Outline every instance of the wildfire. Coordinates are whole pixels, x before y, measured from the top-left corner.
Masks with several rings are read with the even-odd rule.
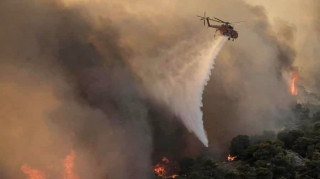
[[[229,162],[230,161],[234,161],[237,157],[238,156],[232,156],[229,154],[227,158]]]
[[[291,86],[290,87],[292,96],[293,95],[298,95],[298,91],[296,87],[296,81],[298,78],[298,73],[294,72],[293,71],[291,78]]]
[[[30,168],[28,165],[25,165],[21,166],[21,169],[26,176],[27,174],[28,179],[46,179],[45,174],[42,172],[38,170]]]
[[[176,174],[170,174],[173,173],[170,169],[174,169],[174,165],[172,165],[167,157],[163,157],[160,163],[156,164],[154,168],[154,172],[157,177],[160,177],[169,179],[173,179],[177,177],[179,176]]]
[[[160,164],[156,164],[155,168],[154,169],[155,174],[159,177],[165,177],[166,175],[166,171],[164,167],[165,166],[163,166]]]
[[[63,161],[64,168],[63,179],[79,179],[79,177],[75,174],[73,172],[74,162],[76,155],[73,149],[70,154],[66,156],[64,160]],[[46,179],[45,174],[42,172],[38,170],[30,168],[28,165],[22,165],[21,168],[22,172],[27,175],[28,179]]]
[[[73,149],[70,154],[65,157],[67,158],[65,158],[63,163],[64,165],[64,175],[63,179],[76,179],[80,178],[73,173],[74,162],[76,155]]]

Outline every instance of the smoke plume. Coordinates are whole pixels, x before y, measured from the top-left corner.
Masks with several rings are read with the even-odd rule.
[[[229,143],[228,139],[240,133],[251,134],[281,127],[282,120],[290,114],[290,106],[295,100],[288,91],[286,75],[293,70],[299,71],[301,78],[313,93],[317,94],[319,84],[316,75],[319,71],[317,44],[319,39],[313,38],[319,26],[316,19],[310,13],[319,13],[314,5],[320,3],[313,1],[302,7],[300,2],[291,3],[292,12],[300,11],[305,14],[299,22],[280,15],[267,5],[258,6],[247,3],[241,0],[186,1],[166,0],[161,1],[141,0],[52,0],[48,1],[36,0],[0,0],[0,117],[0,178],[26,178],[21,168],[42,171],[49,178],[63,178],[64,158],[74,151],[74,173],[81,178],[99,178],[122,179],[132,178],[147,179],[153,176],[152,171],[153,159],[159,159],[160,155],[168,153],[172,156],[201,152],[203,147],[194,134],[206,145],[209,143],[208,151],[223,154]],[[213,39],[214,31],[202,26],[196,16],[204,11],[209,15],[229,21],[246,20],[244,24],[234,27],[239,33],[239,38],[233,43],[224,43],[224,38]],[[284,1],[268,2],[274,7],[289,9]],[[202,92],[214,63],[212,75],[203,93],[203,107],[201,100]],[[191,133],[187,132],[184,125]],[[301,66],[305,69],[296,68]]]

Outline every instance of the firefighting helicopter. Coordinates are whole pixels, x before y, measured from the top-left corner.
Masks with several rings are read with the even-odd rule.
[[[244,21],[234,22],[232,23],[224,21],[215,17],[212,20],[210,17],[206,17],[206,13],[204,11],[204,16],[196,16],[201,18],[200,19],[201,21],[202,19],[205,27],[206,21],[208,26],[209,27],[214,28],[216,29],[215,33],[214,37],[215,36],[217,31],[219,31],[221,35],[228,37],[228,40],[232,39],[232,42],[233,40],[238,38],[238,33],[235,29],[234,31],[234,27],[229,24],[236,24]],[[219,23],[223,23],[220,25],[214,25],[210,24],[210,21],[214,21]]]

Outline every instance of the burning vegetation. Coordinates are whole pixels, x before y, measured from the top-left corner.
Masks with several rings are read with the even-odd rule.
[[[26,165],[22,165],[21,168],[22,172],[26,175],[28,179],[44,179],[46,178],[44,173],[43,172],[36,169],[34,169],[25,164]]]
[[[161,162],[157,163],[154,167],[154,172],[157,177],[163,178],[167,178],[169,179],[178,177],[178,175],[174,173],[177,168],[175,163],[171,163],[167,157],[163,157],[161,160]]]
[[[292,95],[298,95],[298,91],[296,87],[296,81],[298,78],[298,73],[297,72],[293,72],[291,77],[290,90]]]
[[[229,154],[227,158],[228,161],[233,161],[238,157],[236,156],[232,156]]]
[[[235,162],[223,162],[215,161],[209,156],[201,155],[195,159],[191,158],[183,158],[178,161],[178,171],[174,171],[180,175],[176,178],[183,179],[214,178],[221,179],[248,178],[320,178],[320,146],[320,112],[319,108],[316,112],[311,113],[307,106],[298,103],[292,110],[295,116],[293,120],[296,124],[296,128],[285,129],[277,133],[270,131],[266,131],[261,135],[247,136],[249,135],[238,135],[232,139],[230,147],[230,153],[227,157],[228,161],[238,160]],[[170,166],[165,165],[170,161],[166,158],[162,158],[162,162],[156,165],[160,170],[158,171],[164,171],[163,175],[157,175],[160,179],[170,178],[166,172]]]
[[[63,179],[79,179],[79,177],[75,174],[73,170],[74,168],[74,161],[76,157],[74,150],[72,150],[69,155],[67,155],[63,161],[64,170],[63,175]],[[22,173],[23,172],[27,177],[27,179],[46,179],[46,177],[45,173],[36,169],[34,169],[29,166],[25,164],[21,166]]]
[[[64,165],[64,175],[63,179],[78,179],[79,177],[74,174],[73,170],[74,166],[74,162],[76,155],[73,149],[70,154],[65,158],[63,163]]]

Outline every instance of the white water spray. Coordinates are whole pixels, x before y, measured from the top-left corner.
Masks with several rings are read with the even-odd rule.
[[[182,121],[189,131],[193,132],[205,146],[208,146],[208,139],[203,124],[201,106],[202,108],[202,95],[204,88],[210,77],[211,71],[214,65],[214,60],[226,41],[226,37],[219,37],[216,39],[204,41],[198,37],[181,43],[164,55],[152,60],[149,59],[147,67],[141,69],[141,66],[137,72],[143,80],[152,97],[157,101],[165,105],[177,115]],[[146,66],[145,60],[143,65],[142,66]]]

